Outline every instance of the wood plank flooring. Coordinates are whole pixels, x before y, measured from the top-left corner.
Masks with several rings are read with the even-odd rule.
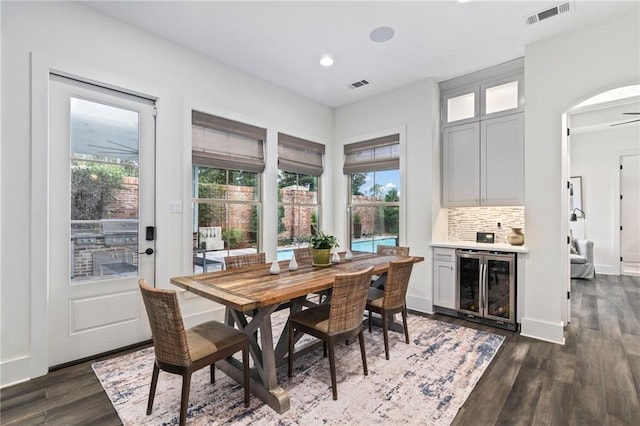
[[[440,315],[425,315],[431,318],[489,331],[506,336],[505,343],[454,420],[455,425],[640,425],[640,277],[598,275],[596,280],[572,280],[572,321],[567,328],[565,345],[558,345],[524,337],[519,334]],[[92,370],[88,361],[0,391],[0,425],[121,425],[120,420]]]

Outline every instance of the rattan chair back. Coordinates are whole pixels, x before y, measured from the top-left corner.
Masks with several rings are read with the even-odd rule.
[[[373,267],[367,269],[352,273],[336,275],[333,287],[330,308],[328,328],[328,333],[332,335],[344,333],[355,329],[362,326],[363,316],[372,275]]]
[[[408,256],[410,247],[404,246],[397,246],[381,245],[377,245],[377,254],[390,255],[395,255]]]
[[[187,366],[191,364],[186,334],[179,305],[175,291],[152,288],[141,278],[139,285],[147,313],[152,333],[155,355],[159,361],[169,364]]]
[[[403,260],[390,262],[384,291],[383,308],[388,309],[397,308],[403,306],[405,302],[408,285],[414,262],[414,258],[409,258]]]
[[[299,260],[312,258],[313,254],[312,249],[309,247],[302,247],[304,248],[299,248],[293,249],[293,253],[294,253],[296,259]]]
[[[256,253],[240,255],[228,256],[224,258],[224,261],[226,269],[233,269],[257,264],[266,263],[265,252]]]

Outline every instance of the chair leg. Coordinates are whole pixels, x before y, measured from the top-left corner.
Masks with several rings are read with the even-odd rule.
[[[336,376],[335,359],[335,338],[330,336],[328,339],[328,346],[329,358],[331,378],[332,384],[333,400],[337,400],[337,383],[336,385],[337,380]]]
[[[326,341],[323,341],[323,357],[326,358],[327,356],[327,345]]]
[[[154,359],[154,364],[150,389],[146,414],[149,415],[152,413],[152,409],[155,395],[157,382],[159,373],[159,368],[157,364]]]
[[[372,311],[370,310],[368,310],[368,325],[369,333],[373,332],[372,331]]]
[[[384,340],[385,354],[387,360],[389,360],[389,350],[388,331],[387,318],[387,314],[383,309],[382,314],[382,324]]]
[[[410,342],[408,329],[407,324],[407,314],[406,305],[403,309],[402,313],[404,330],[405,334],[406,343],[409,344]]]
[[[249,393],[250,389],[249,376],[249,345],[248,342],[242,350],[243,364],[243,376],[244,398],[244,406],[249,408],[249,397],[250,397]]]
[[[215,383],[215,363],[212,363],[210,366],[210,383],[213,384]]]
[[[294,328],[292,323],[290,321],[289,325],[289,329],[288,350],[289,348],[288,357],[288,377],[292,377],[293,371],[294,349],[293,339],[294,335]]]
[[[367,362],[366,358],[365,345],[363,332],[364,331],[360,330],[358,337],[359,338],[360,348],[362,359],[364,374],[366,377],[368,374]]]
[[[180,426],[184,426],[186,423],[190,387],[191,375],[191,371],[184,372],[183,379],[181,399],[180,418],[179,422]]]

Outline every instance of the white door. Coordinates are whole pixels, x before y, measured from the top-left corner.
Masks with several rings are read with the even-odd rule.
[[[620,213],[621,233],[620,231],[621,273],[624,275],[640,275],[640,155],[627,155],[621,157],[620,182],[621,193],[620,208]]]
[[[49,175],[50,233],[48,242],[50,255],[49,316],[49,366],[57,365],[139,342],[151,337],[137,282],[141,276],[154,285],[154,240],[142,230],[154,225],[154,176],[155,124],[153,101],[58,76],[51,74],[50,85],[49,124],[50,140]]]

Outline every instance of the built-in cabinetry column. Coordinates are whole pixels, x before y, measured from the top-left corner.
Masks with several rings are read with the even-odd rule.
[[[436,247],[434,250],[434,275],[433,279],[434,293],[434,300],[433,304],[436,306],[456,310],[456,258],[455,249],[449,248],[442,248]]]

